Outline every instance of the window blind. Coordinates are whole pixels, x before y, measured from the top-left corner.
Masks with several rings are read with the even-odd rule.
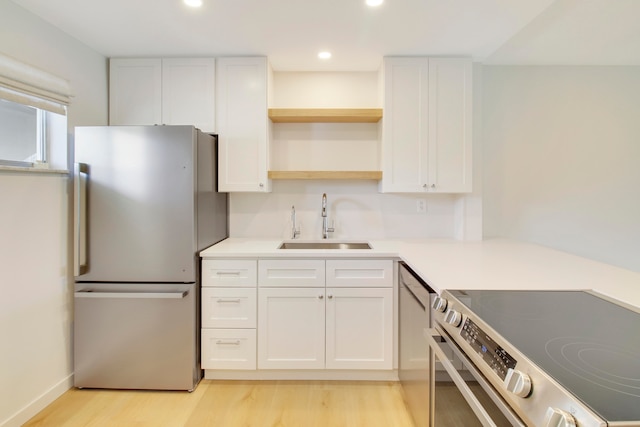
[[[0,53],[0,98],[35,107],[60,114],[66,114],[66,108],[70,102],[71,94],[69,82],[61,78],[39,69],[23,63],[15,59]]]

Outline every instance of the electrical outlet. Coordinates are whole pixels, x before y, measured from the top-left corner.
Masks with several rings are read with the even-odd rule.
[[[416,207],[417,205],[417,213],[426,213],[427,209],[427,204],[426,199],[418,199],[417,202]]]

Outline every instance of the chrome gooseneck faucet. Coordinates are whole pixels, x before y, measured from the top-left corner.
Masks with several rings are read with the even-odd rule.
[[[321,212],[323,221],[322,230],[322,238],[324,239],[328,239],[329,235],[330,232],[334,232],[335,231],[333,227],[328,227],[328,220],[326,211],[327,199],[326,193],[323,193],[322,198],[322,208]]]

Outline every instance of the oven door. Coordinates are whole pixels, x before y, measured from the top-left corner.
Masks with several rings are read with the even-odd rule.
[[[489,427],[495,427],[526,426],[458,347],[447,335],[439,330],[436,325],[436,329],[425,329],[425,337],[429,345],[430,361],[430,427],[453,427],[457,426],[474,427],[478,426]],[[445,349],[450,349],[456,357],[462,361],[461,367],[453,363],[445,352]],[[438,364],[443,368],[436,370]]]

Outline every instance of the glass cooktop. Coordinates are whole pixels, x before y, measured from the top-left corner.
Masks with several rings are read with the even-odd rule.
[[[640,314],[586,292],[578,291],[497,291],[451,291],[451,293],[513,346],[607,421],[640,421]]]

